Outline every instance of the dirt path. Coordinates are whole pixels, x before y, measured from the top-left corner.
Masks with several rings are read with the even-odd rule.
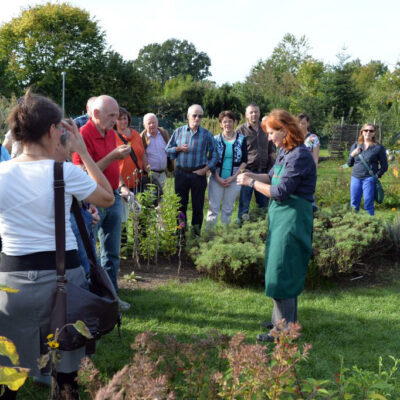
[[[169,281],[178,279],[181,282],[187,282],[201,277],[201,275],[190,262],[184,262],[179,276],[177,276],[178,262],[174,259],[170,261],[163,260],[159,261],[157,265],[150,265],[148,268],[146,262],[141,262],[141,269],[138,269],[135,262],[131,259],[127,259],[120,262],[119,285],[121,289],[152,289],[165,284]],[[133,271],[136,278],[136,282],[126,276],[132,273]]]

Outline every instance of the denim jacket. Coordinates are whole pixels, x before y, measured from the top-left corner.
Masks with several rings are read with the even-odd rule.
[[[231,176],[235,174],[242,163],[247,163],[247,144],[245,136],[239,133],[238,133],[232,147],[233,153],[233,160],[232,165]],[[217,162],[216,166],[211,171],[213,174],[216,170],[220,176],[224,159],[226,146],[223,139],[222,134],[215,136],[214,138],[216,145],[217,158]]]

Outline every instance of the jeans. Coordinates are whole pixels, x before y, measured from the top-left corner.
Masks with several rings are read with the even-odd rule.
[[[189,197],[189,192],[191,192],[192,208],[192,219],[191,223],[193,228],[197,229],[199,234],[203,221],[203,213],[205,194],[207,183],[206,175],[201,176],[190,172],[186,172],[176,169],[175,174],[175,193],[181,197],[180,205],[181,203],[180,211],[186,216]]]
[[[209,209],[207,217],[207,225],[212,226],[216,224],[218,219],[218,215],[221,208],[221,222],[224,224],[229,224],[235,201],[241,189],[241,186],[237,185],[236,180],[232,182],[229,187],[225,187],[221,186],[213,176],[211,176],[209,182],[208,196],[209,200]]]
[[[254,191],[257,206],[260,208],[265,208],[268,206],[269,198],[264,195],[250,187],[246,186],[242,186],[241,188],[239,200],[238,217],[238,222],[241,222],[242,215],[249,213],[250,204],[253,192]]]
[[[82,266],[85,271],[87,277],[90,271],[90,266],[85,247],[81,237],[77,223],[74,215],[71,211],[70,217],[72,230],[76,238],[78,247],[78,253]],[[85,224],[89,237],[94,252],[96,255],[95,243],[93,233],[93,229],[92,224],[93,218],[91,214],[87,209],[81,208],[80,210],[85,223]]]
[[[115,197],[115,202],[110,208],[98,208],[99,212],[100,220],[95,227],[95,237],[98,236],[100,244],[100,261],[101,265],[108,273],[116,291],[118,291],[118,274],[120,258],[121,227],[122,223],[122,200],[120,194],[116,191],[114,191]]]
[[[351,176],[350,192],[351,200],[351,207],[355,208],[357,212],[360,210],[361,198],[363,195],[364,199],[364,208],[370,215],[374,216],[374,207],[375,185],[375,181],[372,176],[367,178],[361,179]]]

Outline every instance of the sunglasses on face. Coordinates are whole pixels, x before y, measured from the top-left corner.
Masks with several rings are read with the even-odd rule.
[[[201,114],[192,114],[192,116],[194,119],[199,118],[200,119],[204,116]]]
[[[371,129],[364,129],[363,132],[371,132],[372,133],[376,131],[372,129]]]

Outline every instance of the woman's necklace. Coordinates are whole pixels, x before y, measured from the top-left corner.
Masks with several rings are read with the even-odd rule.
[[[235,133],[233,130],[231,135],[227,135],[224,131],[223,133],[223,137],[227,140],[229,141],[234,139],[235,135]]]

